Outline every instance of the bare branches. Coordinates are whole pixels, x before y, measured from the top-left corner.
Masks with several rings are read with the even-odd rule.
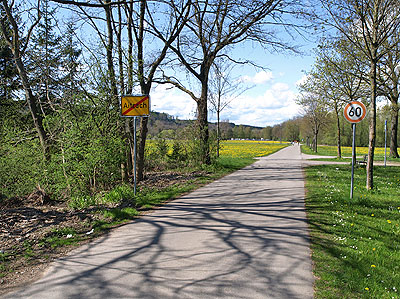
[[[154,80],[155,83],[162,84],[170,84],[187,94],[195,101],[198,102],[199,100],[199,98],[195,96],[195,94],[187,88],[176,78],[171,76],[167,76],[164,74],[162,80]]]
[[[1,31],[7,43],[17,57],[22,57],[27,49],[32,33],[35,27],[39,24],[41,17],[41,12],[39,8],[40,6],[40,0],[37,1],[37,6],[36,8],[37,12],[37,16],[29,27],[26,35],[24,38],[20,38],[18,25],[12,13],[14,2],[13,0],[10,5],[9,5],[7,0],[2,0],[2,2],[6,15],[5,17],[1,19]],[[12,30],[12,37],[8,35],[5,24],[6,20],[11,24]],[[24,41],[24,45],[21,45],[22,41]]]
[[[314,18],[320,20],[322,24],[333,27],[342,33],[345,37],[365,54],[369,57],[375,57],[378,59],[385,55],[386,51],[380,47],[400,26],[400,13],[398,1],[394,0],[381,0],[367,1],[365,0],[352,2],[352,1],[321,1],[321,4],[328,16],[320,16],[322,12],[315,12]],[[377,53],[375,49],[379,49]]]
[[[103,8],[107,6],[109,7],[114,5],[125,4],[126,4],[126,1],[121,1],[111,2],[99,0],[100,3],[93,3],[89,1],[85,2],[80,1],[68,0],[50,0],[53,2],[61,4],[69,5],[73,5],[81,7],[82,7]],[[135,1],[138,2],[140,1]]]

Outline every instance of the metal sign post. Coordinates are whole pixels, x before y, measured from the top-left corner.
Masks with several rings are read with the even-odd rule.
[[[134,195],[136,195],[137,178],[136,177],[136,165],[137,147],[136,142],[137,138],[136,134],[137,132],[136,123],[136,119],[137,117],[135,115],[134,120],[134,166],[133,170],[134,182]]]
[[[387,155],[387,120],[385,120],[385,128],[384,126],[385,132],[385,148],[384,163],[384,167],[386,167]]]
[[[353,136],[352,145],[352,159],[351,178],[351,182],[350,199],[354,198],[353,197],[354,183],[354,168],[356,161],[356,148],[355,144],[356,130],[356,124],[354,123],[352,123]]]
[[[352,148],[352,159],[351,178],[350,199],[354,198],[353,197],[354,183],[354,168],[356,161],[356,147],[355,143],[356,131],[356,124],[364,119],[367,111],[365,106],[362,102],[356,101],[352,101],[345,106],[344,111],[344,118],[352,124],[353,133]]]

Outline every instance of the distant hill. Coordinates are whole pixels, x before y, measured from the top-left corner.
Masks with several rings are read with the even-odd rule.
[[[157,136],[161,132],[167,130],[171,130],[176,131],[182,129],[195,122],[195,120],[182,120],[170,115],[166,113],[155,112],[151,112],[151,115],[149,119],[149,123],[148,127],[150,136]],[[261,130],[264,128],[255,126],[245,125],[241,125],[239,126],[231,122],[223,121],[221,124],[221,128],[226,131],[230,129],[232,132],[240,127],[242,131],[243,130],[251,131],[256,130]],[[210,128],[212,130],[216,130],[216,122],[209,122]]]

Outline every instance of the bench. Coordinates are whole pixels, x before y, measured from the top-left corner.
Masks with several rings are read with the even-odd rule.
[[[356,165],[365,165],[367,164],[368,156],[369,155],[364,155],[363,158],[363,160],[359,160],[357,161],[356,159]]]

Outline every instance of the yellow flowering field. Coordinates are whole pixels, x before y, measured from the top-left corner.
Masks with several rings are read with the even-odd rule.
[[[257,157],[265,156],[275,152],[289,145],[286,143],[281,143],[278,141],[264,141],[242,140],[227,140],[221,142],[220,156],[225,157],[238,157],[242,158]]]
[[[333,146],[319,145],[318,148],[318,152],[317,154],[321,155],[332,156],[336,156],[337,154],[337,146]],[[341,147],[342,152],[342,156],[349,157],[352,155],[352,147],[345,147]],[[358,156],[368,154],[368,147],[356,147],[356,152]],[[376,156],[384,156],[384,148],[382,147],[375,147],[375,151],[374,152]],[[389,154],[389,148],[387,148],[387,154]],[[308,153],[314,154],[316,154],[312,152]],[[303,148],[305,147],[307,146],[303,146]]]
[[[277,141],[264,141],[242,140],[225,140],[221,141],[220,156],[225,157],[232,157],[247,158],[260,157],[268,155],[273,153],[289,145],[288,143]],[[156,151],[156,140],[148,140],[146,144],[146,150],[148,154]],[[172,153],[172,140],[165,140],[166,144],[168,148],[167,152],[170,154]]]
[[[368,147],[357,147],[356,150],[357,155],[363,155],[368,154]],[[379,155],[383,156],[384,154],[384,148],[382,147],[375,147],[374,153],[376,154],[374,155]],[[342,152],[347,155],[351,156],[352,154],[352,147],[342,147]],[[389,154],[389,148],[387,148],[387,154]],[[334,148],[337,149],[337,147]]]

